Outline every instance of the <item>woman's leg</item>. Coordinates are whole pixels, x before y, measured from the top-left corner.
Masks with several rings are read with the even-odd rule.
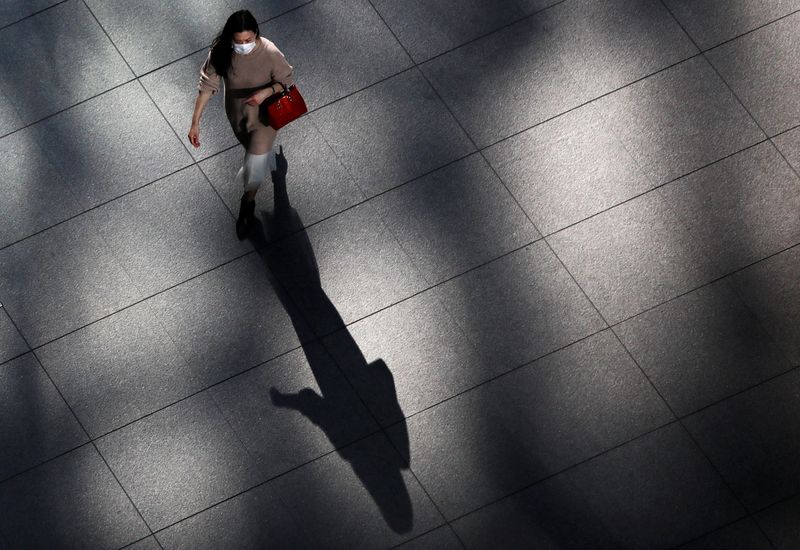
[[[248,133],[246,140],[239,140],[247,144],[243,163],[236,177],[242,182],[244,193],[241,199],[239,212],[236,227],[238,237],[242,239],[247,235],[254,222],[255,198],[256,193],[271,171],[276,169],[275,156],[272,148],[276,135],[276,131],[270,127],[259,125]]]
[[[244,189],[247,200],[253,200],[261,184],[265,181],[270,172],[276,170],[275,157],[273,147],[277,133],[272,127],[257,125],[249,134],[249,141],[244,163],[245,176]]]

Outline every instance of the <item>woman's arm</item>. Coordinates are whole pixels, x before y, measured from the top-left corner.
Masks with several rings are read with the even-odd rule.
[[[197,96],[195,103],[190,130],[188,134],[188,138],[191,144],[196,148],[200,147],[200,142],[199,138],[200,130],[200,121],[204,110],[213,94],[209,91],[200,91]]]
[[[199,126],[203,111],[211,98],[219,91],[221,78],[217,73],[211,61],[211,50],[208,55],[200,70],[200,78],[197,87],[199,92],[196,98],[190,130],[188,134],[188,138],[191,144],[196,148],[200,147],[200,143],[199,138],[200,130]]]
[[[253,94],[246,102],[250,105],[258,105],[273,95],[281,92],[294,85],[293,68],[287,61],[281,52],[274,44],[270,43],[268,45],[270,55],[272,59],[272,63],[271,78],[272,84],[268,87]]]

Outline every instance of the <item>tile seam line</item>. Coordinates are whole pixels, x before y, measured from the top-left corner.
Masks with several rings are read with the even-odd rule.
[[[125,63],[133,77],[89,97],[82,99],[67,107],[41,117],[1,135],[0,140],[67,111],[75,107],[104,95],[136,80],[140,79],[176,63],[180,62],[209,48],[210,44],[153,69],[140,74],[136,73],[110,36],[84,0],[79,0],[87,8],[109,41],[114,47],[120,57]],[[309,0],[309,1],[276,15],[259,22],[259,25],[265,24],[275,19],[316,2],[318,0]],[[57,4],[48,7],[8,26],[0,28],[0,33],[6,28],[14,25],[25,19],[49,10],[59,5],[69,2],[71,0],[63,0]]]
[[[533,125],[520,131],[500,139],[481,148],[490,147],[570,112],[607,95],[620,91],[629,86],[690,59],[769,25],[775,22],[800,12],[797,10],[767,23],[729,39],[724,42],[698,52],[689,57],[637,79],[586,102]],[[132,73],[135,77],[89,97],[81,100],[61,110],[51,113],[4,134],[0,135],[0,140],[28,128],[77,106],[92,100],[116,89],[194,55],[209,47],[205,46],[199,49],[140,75]],[[412,59],[412,63],[421,65],[452,52],[462,47],[490,36],[495,33],[561,4],[569,0],[562,0],[557,3],[525,16],[506,25],[463,43],[423,61],[418,64]],[[309,110],[309,114],[329,106],[413,68],[408,67],[337,99],[319,107]],[[312,4],[318,0],[311,0],[277,16],[264,20],[265,23],[300,8]],[[792,129],[779,132],[775,137]],[[64,3],[70,0],[64,0],[60,3]]]
[[[689,544],[691,544],[699,541],[706,537],[716,534],[742,521],[749,519],[755,520],[756,519],[748,515],[733,520],[703,533],[685,541],[669,547],[668,550],[679,550]],[[766,542],[771,543],[771,542],[768,538]]]
[[[545,235],[544,238],[549,238],[589,220],[608,212],[613,209],[626,204],[642,197],[652,192],[663,188],[678,181],[710,167],[714,165],[722,162],[751,149],[771,141],[768,137],[755,142],[740,149],[727,154],[702,166],[692,169],[687,172],[662,183],[657,183],[651,186],[646,190],[605,208],[604,209],[589,215],[582,219],[568,224]],[[688,227],[684,228],[689,231]]]
[[[406,297],[386,305],[368,314],[348,322],[344,326],[323,334],[317,335],[318,339],[325,338],[343,328],[351,326],[370,317],[456,279],[464,275],[482,268],[544,240],[544,238],[539,238],[506,252],[481,264],[473,266],[460,273],[424,289],[415,292]],[[68,336],[114,315],[176,288],[182,285],[205,275],[252,254],[257,254],[269,246],[265,246],[256,250],[246,252],[219,265],[208,269],[185,280],[125,306],[115,311],[30,348],[28,352],[36,350]],[[767,255],[737,269],[708,281],[668,299],[639,311],[612,324],[607,328],[612,328],[684,296],[744,270],[766,260],[798,247],[800,242],[783,249]]]
[[[555,472],[497,498],[483,504],[476,508],[446,521],[453,523],[502,501],[512,497],[548,480],[569,471],[606,454],[670,426],[681,423],[679,418],[662,424],[605,450]],[[339,449],[334,449],[291,469],[271,477],[253,486],[239,492],[191,514],[153,532],[152,537],[190,518],[194,517],[233,499],[270,483],[293,472],[336,453]],[[750,514],[746,507],[743,511],[747,513],[732,521],[728,525],[749,517],[756,521],[755,516],[774,506],[788,501],[799,496],[800,492],[796,492],[755,510]],[[376,431],[370,434],[349,443],[341,448],[357,444],[380,432]],[[724,528],[726,525],[704,533],[695,538],[700,538]],[[690,539],[678,544],[676,548],[696,539]],[[421,537],[423,534],[402,542],[402,544]],[[425,533],[426,534],[446,525],[442,524]],[[90,444],[88,442],[80,447]]]
[[[178,170],[178,171],[175,172],[178,172],[186,168],[192,167],[190,167],[198,164],[198,161],[193,162],[192,164],[189,165]],[[419,179],[419,177],[424,177],[424,175],[423,176],[420,176],[412,180],[409,180],[409,182],[405,182],[405,183],[401,184],[396,187],[392,189],[396,189],[398,187],[402,186],[402,185],[405,185],[407,183],[411,182],[411,181],[415,181],[416,179]],[[480,150],[479,151],[473,151],[473,152],[471,152],[468,155],[465,155],[465,157],[462,157],[462,158],[465,158],[466,156],[469,156],[477,152],[480,152]],[[367,199],[367,200],[362,202],[362,203],[359,203],[359,204],[363,204],[363,202],[367,202],[372,199],[371,198],[374,198],[374,197],[371,197],[370,199]],[[311,2],[308,2],[309,3],[303,4],[304,5],[298,6],[298,7],[302,7],[311,3]],[[108,202],[112,202],[113,200],[116,200],[116,199],[112,199],[111,201],[107,201],[106,203],[103,203],[103,204],[107,204]],[[404,72],[408,70],[411,70],[413,67],[410,68],[400,72]],[[136,191],[136,190],[134,190],[127,193],[126,193],[126,196],[128,194]],[[748,148],[759,144],[756,144],[748,147],[749,147],[745,148],[746,150]],[[432,170],[429,172],[428,173],[432,172],[438,169],[434,169],[434,170]],[[159,181],[164,178],[163,177],[162,178],[159,178],[159,180],[156,180],[156,181]],[[763,141],[767,141],[768,139],[767,140],[764,140],[758,143],[763,143]],[[685,175],[688,175],[688,173],[682,176],[679,177],[685,177]],[[452,278],[458,277],[460,274],[453,277]],[[679,64],[680,63],[683,62],[683,61],[680,61],[678,63],[675,64]],[[387,190],[386,192],[392,191],[391,190]],[[490,260],[490,262],[486,262],[489,263],[494,260]],[[178,285],[174,285],[177,286],[182,283],[178,283]],[[613,93],[613,91],[608,93]],[[719,162],[719,161],[714,161],[714,162]],[[633,199],[628,199],[628,200],[633,200]],[[528,245],[523,245],[523,247]],[[353,322],[358,322],[358,320]],[[526,17],[530,17],[530,16],[526,16]],[[492,31],[492,32],[496,32],[496,31]],[[457,162],[457,161],[453,161],[453,162]],[[676,178],[676,179],[680,179],[680,178]],[[662,184],[662,185],[666,185],[666,184]],[[551,233],[551,235],[555,233]],[[245,254],[249,254],[249,252]],[[481,266],[477,266],[477,267],[481,267]],[[429,288],[433,288],[433,286]],[[159,107],[156,105],[157,108]],[[554,4],[554,5],[557,5],[557,4]],[[88,6],[87,6],[87,9],[88,9]],[[548,9],[548,8],[545,8],[545,9]],[[90,13],[91,13],[91,10],[90,10]],[[535,15],[535,14],[532,14],[532,15]],[[99,21],[98,21],[98,24],[99,24]],[[491,34],[491,33],[488,33],[488,34]],[[109,37],[109,40],[110,40],[110,37]],[[121,56],[121,53],[120,53],[120,56]],[[644,78],[647,78],[647,77],[644,77]],[[148,96],[149,96],[149,93],[148,93]],[[160,109],[159,109],[159,112],[160,112]],[[162,113],[162,116],[163,116],[163,113]],[[736,153],[733,153],[733,154],[736,154]],[[458,160],[461,160],[461,159],[458,159]],[[167,176],[164,176],[164,177],[167,177]],[[150,184],[147,184],[147,185],[150,185]],[[641,195],[638,195],[638,196],[641,196]],[[624,201],[624,202],[627,202],[627,201]],[[620,204],[623,204],[623,203],[620,203]],[[98,205],[98,207],[101,205]],[[334,216],[337,214],[334,214]],[[319,223],[319,222],[316,222],[316,223]],[[218,267],[221,267],[221,266],[218,266]],[[437,285],[434,285],[434,286],[437,286]],[[171,288],[174,288],[174,287],[171,287]],[[395,304],[392,304],[392,305],[395,305]],[[388,307],[391,307],[391,306],[388,306]],[[798,11],[800,11],[799,9]],[[668,66],[667,68],[669,68]],[[138,78],[136,80],[138,80]],[[559,114],[558,116],[560,116]],[[173,131],[175,130],[173,129]],[[711,164],[713,164],[713,162]],[[153,183],[152,181],[151,183]],[[382,192],[381,194],[383,194]],[[314,225],[313,223],[312,225]],[[311,227],[311,225],[309,227]],[[539,240],[538,238],[537,240]],[[529,244],[531,244],[530,242]],[[238,259],[237,257],[236,259]],[[351,322],[350,324],[352,324]],[[373,6],[374,9],[374,6]],[[549,6],[552,7],[552,6]],[[94,15],[94,14],[91,14]],[[398,42],[399,42],[399,39]],[[113,41],[112,41],[113,44]],[[630,84],[627,84],[630,85]],[[691,172],[688,172],[691,173]],[[144,186],[141,186],[144,187]],[[138,188],[141,189],[141,188]],[[597,215],[597,214],[594,214]],[[485,264],[482,264],[485,265]],[[425,289],[428,290],[428,289]],[[396,302],[399,303],[399,302]],[[385,23],[385,21],[384,22]],[[388,27],[388,25],[387,26]],[[103,29],[105,31],[105,30]],[[461,47],[459,46],[459,47]],[[123,58],[123,59],[125,59]],[[689,59],[687,58],[687,59]],[[146,90],[145,91],[146,92]],[[152,100],[152,98],[151,99]],[[328,219],[326,218],[326,219]],[[578,223],[580,223],[578,222]],[[440,284],[442,284],[440,283]],[[348,324],[348,325],[350,325]]]
[[[461,541],[457,535],[455,534],[455,530],[446,523],[427,530],[424,532],[416,535],[400,542],[392,545],[388,547],[388,550],[395,550],[409,543],[420,539],[436,531],[445,527],[449,527],[450,532],[456,535],[456,540],[460,543]]]
[[[211,43],[207,43],[198,49],[171,60],[164,64],[145,71],[140,74],[134,72],[137,78],[142,78],[150,75],[169,66],[185,60],[201,52],[210,50]],[[293,7],[285,11],[257,22],[260,27],[274,20],[310,5],[314,4],[317,0],[310,0]]]
[[[122,484],[116,473],[111,467],[106,458],[97,446],[95,441],[91,436],[83,423],[47,369],[41,358],[33,348],[21,332],[20,334],[29,346],[31,354],[58,394],[64,404],[70,412],[80,429],[89,440],[87,443],[91,445],[97,455],[101,460],[123,494],[149,533],[153,535],[153,531],[150,525],[145,518],[140,509],[130,496],[127,490]]]
[[[380,12],[375,6],[372,0],[368,0],[369,5],[413,64],[412,69],[423,79],[456,124],[485,164],[490,170],[534,230],[537,236],[537,240],[541,238],[542,233],[519,202],[517,198],[508,188],[493,166],[486,158],[484,153],[445,100],[439,91],[432,83]],[[408,470],[443,520],[449,530],[460,544],[462,548],[466,549],[467,545],[457,531],[443,509],[415,470],[414,466],[409,461]],[[408,251],[392,228],[387,226],[388,229],[399,249],[403,251],[426,283],[430,285],[432,280],[419,265],[413,254]],[[461,323],[457,322],[456,318],[447,304],[441,304],[447,314],[453,321],[464,339],[474,351],[478,352],[472,338],[469,337]],[[387,432],[387,437],[392,446],[396,448],[393,440],[389,437]],[[402,453],[397,448],[397,452],[402,456]]]
[[[195,162],[195,164],[196,164],[196,163]]]
[[[568,466],[509,492],[502,496],[494,498],[475,508],[459,515],[454,516],[450,521],[455,523],[468,516],[478,512],[502,501],[513,497],[562,474],[566,473],[602,456],[612,452],[648,436],[658,431],[678,423],[678,420],[671,420],[639,434],[623,442],[614,445],[603,451],[594,454]]]
[[[531,366],[536,362],[546,358],[567,348],[596,336],[601,333],[610,329],[605,327],[552,350],[518,364],[503,372],[486,379],[471,387],[463,390],[413,413],[402,419],[383,426],[375,419],[375,425],[378,429],[369,432],[368,437],[389,429],[440,405],[514,372]],[[93,441],[97,441],[141,421],[157,414],[173,406],[193,398],[202,393],[207,392],[253,370],[263,367],[283,357],[302,349],[302,345],[298,346],[259,363],[248,367],[225,378],[158,408],[139,417],[93,437],[87,432],[89,441],[74,448],[77,448]],[[4,479],[0,480],[0,484],[6,481],[65,454],[66,452],[50,458]],[[306,343],[318,343],[322,345],[323,336]],[[328,334],[327,337],[345,328],[339,328],[336,332]],[[330,354],[326,347],[326,353]],[[352,444],[348,442],[345,446]]]
[[[786,157],[774,141],[770,134],[766,132],[759,121],[752,113],[745,103],[736,92],[733,87],[725,78],[706,53],[707,52],[703,50],[702,55],[706,63],[708,64],[736,101],[766,138],[774,150],[783,160],[783,161],[796,176],[795,188],[800,180],[800,173]],[[764,323],[761,318],[745,299],[737,285],[732,285],[735,294],[737,295],[747,311],[756,319],[763,330],[777,342],[772,328],[768,323]],[[667,4],[666,0],[659,0],[663,7],[692,42],[697,47],[695,40],[690,34]],[[674,208],[667,200],[669,208],[688,232],[694,241],[695,240],[694,233],[680,214]],[[782,345],[778,345],[782,356],[787,360],[787,364],[791,364],[788,354]],[[800,10],[796,10],[780,19],[788,18],[795,13],[800,13]],[[716,262],[712,262],[719,270],[720,264],[724,260],[720,260]],[[710,260],[709,251],[703,254]],[[743,501],[740,503],[747,509]],[[766,532],[761,533],[768,538]],[[768,26],[763,24],[762,28]],[[777,133],[776,137],[782,133]],[[698,245],[703,244],[698,241]]]
[[[10,480],[25,474],[36,468],[72,452],[82,447],[95,442],[126,428],[142,420],[144,420],[180,403],[184,402],[227,382],[234,378],[247,373],[298,350],[301,349],[301,345],[260,363],[246,368],[241,371],[231,375],[226,378],[160,407],[137,418],[108,431],[100,433],[94,437],[84,430],[88,439],[83,443],[35,464],[8,476],[0,480],[0,485]],[[371,435],[377,432],[377,430],[369,434]],[[40,364],[44,370],[43,364],[39,361]],[[66,398],[61,397],[66,403]]]
[[[366,198],[343,209],[320,218],[301,229],[277,240],[279,242],[343,213],[415,182],[449,166],[476,154],[481,154],[487,149],[567,114],[574,110],[590,104],[593,100],[585,104],[566,111],[479,149],[465,154],[446,163],[400,183],[390,188],[374,194],[366,194],[358,187]],[[191,156],[191,162],[171,172],[91,207],[65,219],[43,228],[7,244],[0,246],[0,252],[24,241],[92,211],[161,181],[196,165],[208,181],[208,177],[201,165],[210,159],[228,152],[241,145],[235,144],[202,158],[196,160]],[[800,123],[772,136],[760,140],[702,166],[689,171],[665,182],[652,186],[645,191],[583,218],[545,234],[540,232],[542,238],[549,237],[614,208],[681,179],[745,151],[793,131],[800,129]],[[136,78],[107,91],[112,91],[118,87],[131,84]],[[800,173],[787,161],[792,170],[800,177]],[[412,67],[402,71],[395,76],[412,69]],[[334,151],[337,160],[341,161]],[[322,136],[326,143],[330,147],[326,139]],[[168,124],[174,133],[174,128]],[[231,212],[226,203],[226,209]],[[324,109],[327,105],[317,109]]]
[[[165,180],[193,167],[197,166],[195,162],[191,162],[169,173],[142,184],[135,188],[124,192],[117,196],[94,205],[80,212],[44,228],[40,229],[6,245],[0,246],[0,252],[26,241],[50,230],[74,220],[86,214],[115,202],[137,192],[158,184]]]
[[[257,364],[250,366],[223,379],[216,382],[119,426],[95,436],[87,435],[90,440],[67,451],[61,453],[1,480],[0,484],[32,469],[66,454],[92,441],[96,441],[165,410],[177,404],[209,391],[233,379],[259,368],[288,355],[302,349],[301,344]],[[526,360],[500,373],[428,406],[384,427],[376,421],[376,426],[388,429],[407,421],[451,400],[478,389],[482,386],[496,381],[512,373],[529,367],[533,367],[534,363],[541,361],[572,346],[590,339],[604,332],[612,331],[618,324],[611,327],[604,327],[550,351]],[[722,397],[697,409],[682,415],[675,415],[675,420],[682,420],[706,410],[730,399],[773,381],[796,370],[800,370],[800,365],[794,366],[790,365],[784,370],[770,377],[738,391]],[[322,343],[323,338],[316,338],[308,343]],[[373,430],[367,437],[376,434],[380,430]],[[37,361],[44,367],[37,355]],[[345,328],[340,328],[329,336]]]
[[[576,463],[555,472],[484,504],[480,507],[469,511],[451,520],[444,519],[449,522],[454,522],[463,517],[529,488],[581,465],[605,454],[678,422],[676,419],[662,424],[654,428],[615,445],[603,451],[594,454]],[[288,475],[302,468],[336,453],[340,449],[333,449],[325,453],[293,468],[275,475],[250,487],[191,514],[153,532],[155,535],[185,520],[203,513],[208,510]],[[355,445],[380,432],[377,431],[353,441],[342,447],[343,448]],[[437,526],[437,528],[443,526],[444,524]]]
[[[708,52],[719,47],[726,45],[748,35],[756,32],[775,23],[800,13],[800,9],[797,9],[767,22],[759,25],[742,33],[718,43],[701,50],[704,53]],[[663,1],[661,2],[683,29],[683,26],[669,8]],[[684,28],[684,32],[694,41],[693,37]]]
[[[364,204],[377,197],[384,195],[427,176],[437,171],[466,158],[471,155],[476,154],[481,154],[486,161],[484,151],[503,142],[514,138],[537,127],[548,123],[556,119],[588,105],[608,95],[615,93],[644,80],[661,72],[667,70],[701,55],[702,52],[684,59],[616,89],[546,119],[531,126],[511,134],[496,141],[483,146],[460,157],[396,185],[390,188],[375,194],[365,194],[356,183],[362,193],[367,198],[339,211],[326,216],[303,228],[303,230],[307,229],[325,221],[351,209]],[[200,164],[210,159],[223,154],[241,145],[238,144],[232,145],[203,158],[195,159],[184,143],[180,136],[178,139],[184,147],[184,150],[188,151],[191,159],[190,163],[168,174],[161,176],[134,189],[128,191],[118,196],[100,203],[90,208],[54,224],[48,226],[5,245],[0,246],[0,252],[5,249],[15,245],[50,229],[80,216],[85,213],[105,205],[173,175],[185,169],[195,166],[203,172],[205,179],[209,181],[208,177]],[[652,187],[645,191],[630,198],[615,204],[597,213],[595,213],[585,218],[546,234],[539,231],[543,238],[551,236],[557,233],[580,223],[595,216],[643,195],[650,191],[662,187],[714,164],[757,145],[761,144],[800,128],[800,124],[794,126],[781,131],[772,136],[770,136],[762,131],[766,137],[753,144],[711,162],[701,167],[689,171],[664,183]],[[109,89],[93,97],[79,102],[74,105],[47,116],[27,126],[13,131],[3,136],[0,136],[0,140],[4,138],[33,126],[44,120],[55,116],[91,100],[138,80],[138,78],[137,77]],[[413,70],[416,66],[412,66],[402,70],[395,74],[375,82],[353,93],[311,110],[308,114],[324,109],[337,102],[404,73]],[[787,163],[794,172],[800,177],[800,173],[787,159]],[[153,103],[154,101],[144,86],[140,81],[140,85]],[[177,137],[177,132],[167,120],[167,124]],[[341,164],[341,160],[334,150],[334,154]],[[157,108],[160,114],[166,119],[158,106]],[[291,236],[289,235],[278,240],[282,240]],[[233,214],[226,204],[226,209]],[[214,188],[215,193],[219,196],[218,191]],[[786,160],[779,148],[778,151]],[[420,70],[420,74],[421,72],[424,78],[424,72]],[[523,210],[527,217],[527,211]],[[467,133],[467,137],[471,138]],[[326,139],[326,143],[330,147]],[[534,224],[534,228],[538,229]],[[301,230],[294,233],[301,232]]]
[[[691,432],[683,418],[679,418],[678,422],[683,432],[693,444],[695,449],[704,457],[706,463],[716,474],[728,491],[732,495],[742,511],[755,522],[758,530],[774,549],[775,545],[754,516],[752,512],[745,502],[743,495],[736,491],[728,479],[723,473],[718,465],[712,458],[695,435]],[[762,134],[778,152],[791,170],[797,173],[769,137],[769,135],[729,84],[703,50],[701,55],[705,62],[717,76],[747,115],[751,119]],[[699,48],[696,42],[670,8],[664,0],[659,0],[660,3],[695,46]],[[679,221],[688,230],[694,242],[694,234],[683,219],[668,202],[667,204]],[[615,332],[617,338],[643,373],[642,368]],[[741,300],[744,307],[755,317],[755,313],[744,300]],[[719,270],[719,262],[711,262]],[[770,327],[762,327],[766,330]]]
[[[616,327],[635,318],[652,311],[662,306],[679,299],[693,292],[711,285],[774,257],[796,248],[800,248],[800,242],[769,254],[752,262],[697,286],[670,298],[669,298],[658,304],[646,308],[614,323],[611,328]]]
[[[102,454],[83,423],[73,408],[51,376],[41,359],[35,351],[31,350],[32,355],[52,385],[59,395],[62,401],[72,415],[77,424],[89,440],[86,444],[91,446],[110,474],[149,533],[152,535],[153,531],[150,525],[147,521],[139,508],[133,500],[106,459],[106,457]],[[60,455],[62,456],[74,451],[74,449]],[[55,459],[52,459],[44,462],[50,462]],[[86,446],[82,444],[80,447]]]
[[[736,92],[733,87],[725,78],[707,54],[712,48],[704,50],[700,49],[696,42],[667,4],[665,0],[659,0],[662,5],[686,35],[698,49],[705,60],[742,108],[756,125],[773,147],[800,180],[800,173],[785,156],[778,146],[774,143],[773,139],[791,130],[783,130],[772,135],[765,130],[759,121]],[[745,34],[759,30],[800,12],[800,8],[788,14],[768,23],[754,29]],[[741,37],[736,37],[733,41]]]
[[[0,33],[8,28],[40,14],[70,1],[71,0],[62,0],[51,5],[36,11],[21,18],[10,23],[5,24],[2,26],[0,26]]]
[[[483,508],[505,499],[545,481],[550,478],[560,474],[591,460],[661,429],[674,424],[679,423],[684,419],[697,413],[706,408],[711,407],[756,387],[767,383],[774,379],[788,374],[792,371],[800,369],[800,365],[755,385],[736,394],[724,398],[701,409],[692,412],[679,418],[674,419],[660,425],[648,431],[638,435],[622,443],[616,445],[556,472],[485,504],[480,507],[465,513],[449,521],[454,522],[465,516],[478,511]],[[296,466],[291,469],[271,477],[238,493],[194,513],[171,524],[152,532],[148,537],[164,530],[193,516],[201,513],[209,509],[268,483],[287,474],[319,460],[338,451],[341,448],[335,448],[300,465]],[[57,459],[88,445],[93,444],[101,438],[118,430],[113,431],[81,444],[71,449],[32,466],[0,481],[0,486],[6,482],[30,472],[41,466]],[[516,367],[512,370],[518,370],[560,351],[574,344],[592,337],[610,329],[604,328],[575,342],[566,345],[558,349],[543,355]],[[791,499],[800,494],[800,492],[785,497],[780,500],[762,507],[747,515],[755,515],[781,502]],[[365,435],[352,441],[341,447],[344,448],[358,443],[383,431],[376,429]],[[424,412],[424,410],[413,414],[405,419],[392,424],[386,427],[387,429],[404,422],[413,417]],[[442,401],[442,403],[478,387],[477,386],[447,399]],[[480,384],[481,385],[501,377],[509,373],[504,373],[495,377]],[[251,370],[272,361],[271,359],[247,370]],[[441,402],[426,409],[427,410],[441,404]],[[243,373],[239,373],[230,377],[230,379]],[[176,402],[179,402],[189,398],[189,396]],[[142,418],[156,413],[149,414]],[[744,511],[748,511],[746,507]],[[441,525],[433,529],[443,526]]]

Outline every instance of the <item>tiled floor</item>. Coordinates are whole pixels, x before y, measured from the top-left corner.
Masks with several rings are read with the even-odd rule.
[[[289,206],[275,208],[271,182],[258,195],[259,228],[243,243],[233,233],[240,191],[233,178],[243,157],[216,98],[203,118],[201,150],[186,142],[198,70],[213,35],[239,3],[231,0],[5,0],[0,7],[0,336],[0,550],[37,548],[230,549],[248,548],[569,549],[800,549],[800,0],[709,0],[252,0],[249,7],[290,61],[312,112],[279,132],[289,163]]]

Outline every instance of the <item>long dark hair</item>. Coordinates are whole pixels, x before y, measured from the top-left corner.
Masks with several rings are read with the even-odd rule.
[[[226,22],[221,32],[214,40],[211,47],[211,62],[218,74],[226,77],[231,64],[233,35],[238,32],[251,31],[255,33],[257,40],[260,35],[258,24],[254,16],[247,10],[241,10],[232,14]]]

